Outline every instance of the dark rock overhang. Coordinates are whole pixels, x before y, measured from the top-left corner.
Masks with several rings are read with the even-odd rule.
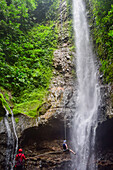
[[[98,125],[96,133],[96,146],[97,150],[102,150],[113,149],[113,118],[109,119],[105,121]]]
[[[29,128],[28,128],[25,130],[23,132],[19,141],[21,142],[19,142],[21,146],[30,145],[35,142],[40,144],[43,141],[50,141],[58,139],[57,140],[61,139],[59,140],[64,140],[65,129],[64,126],[64,120],[58,118],[56,119],[57,118],[53,118],[46,124],[40,124],[38,127],[36,126]],[[66,130],[67,136],[68,138],[69,134],[68,136],[69,133],[69,128],[68,126]]]

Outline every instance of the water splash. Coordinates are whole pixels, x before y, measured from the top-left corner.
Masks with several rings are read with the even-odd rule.
[[[97,78],[97,73],[94,61],[94,57],[89,37],[89,32],[84,2],[81,0],[73,0],[73,14],[74,24],[75,36],[76,54],[77,56],[76,61],[77,83],[78,88],[77,103],[77,107],[76,112],[74,117],[73,134],[73,146],[77,153],[76,159],[74,159],[74,165],[72,166],[78,170],[96,170],[95,159],[94,149],[95,145],[95,133],[97,121],[97,117],[98,107],[100,103],[100,93]]]

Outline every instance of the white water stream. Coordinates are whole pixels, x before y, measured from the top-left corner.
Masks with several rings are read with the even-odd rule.
[[[7,135],[7,146],[6,155],[6,159],[5,170],[7,170],[9,169],[10,166],[11,168],[10,164],[10,160],[11,162],[10,157],[12,157],[11,146],[12,148],[12,135],[10,127],[8,120],[8,116],[9,114],[8,110],[4,109],[6,110],[6,116],[4,118],[4,122],[6,127]]]
[[[6,112],[6,116],[4,117],[4,121],[7,133],[7,146],[6,155],[6,159],[5,170],[13,170],[13,168],[15,164],[15,157],[17,153],[18,145],[18,139],[15,128],[15,123],[13,113],[11,109],[11,115],[12,113],[11,117],[11,121],[9,124],[9,113],[7,109],[5,107]]]
[[[89,36],[89,30],[87,22],[87,18],[85,9],[85,5],[83,1],[84,0],[73,0],[73,15],[74,25],[75,35],[76,57],[76,61],[77,83],[77,87],[78,85],[77,92],[77,105],[76,112],[74,117],[73,132],[73,147],[77,154],[75,159],[75,157],[74,156],[73,163],[74,161],[73,168],[71,169],[82,170],[96,170],[95,157],[95,151],[94,153],[95,145],[95,132],[97,123],[97,119],[98,107],[100,103],[100,92],[98,83],[97,78],[97,73],[93,54]]]

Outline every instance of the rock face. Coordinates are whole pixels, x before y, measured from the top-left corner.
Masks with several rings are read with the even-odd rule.
[[[6,113],[5,109],[3,105],[4,100],[3,102],[4,99],[2,94],[0,92],[0,115],[1,117],[5,115]]]
[[[96,145],[97,161],[98,169],[101,170],[112,170],[113,168],[113,118],[109,119],[109,118],[107,119],[98,125],[96,135],[97,133],[96,138]]]
[[[65,137],[65,129],[64,127],[66,122],[66,135],[67,141],[69,138],[69,131],[71,127],[71,121],[75,110],[75,106],[74,93],[76,93],[76,91],[74,85],[74,81],[72,75],[72,71],[73,67],[72,63],[71,58],[72,53],[70,51],[68,45],[65,44],[67,43],[63,43],[54,53],[54,70],[53,74],[54,74],[52,81],[51,80],[51,85],[49,89],[50,93],[48,97],[48,103],[50,103],[50,106],[44,115],[40,116],[41,117],[37,119],[37,122],[34,122],[34,126],[27,128],[23,130],[20,136],[19,142],[21,147],[24,148],[25,152],[26,155],[30,155],[31,158],[28,162],[27,169],[38,169],[40,165],[40,159],[41,159],[43,166],[44,169],[70,169],[71,163],[71,158],[70,153],[62,153],[62,143]],[[48,152],[52,152],[51,154],[47,154]],[[42,153],[43,154],[39,157],[37,156],[41,154]],[[28,152],[30,148],[31,152]],[[71,145],[70,143],[67,144]]]
[[[5,114],[5,110],[2,105],[2,102],[0,100],[0,116],[4,116]]]
[[[62,152],[62,143],[65,138],[69,139],[69,131],[71,127],[71,122],[75,109],[75,102],[74,98],[76,91],[74,84],[74,79],[72,74],[72,70],[74,69],[73,63],[72,56],[75,55],[70,49],[71,44],[69,42],[68,32],[67,17],[66,10],[67,12],[66,5],[66,0],[61,5],[63,10],[62,13],[64,25],[63,26],[63,32],[59,34],[59,42],[58,49],[54,51],[54,63],[53,67],[54,67],[53,75],[54,75],[51,81],[51,84],[49,88],[49,93],[47,101],[44,105],[42,112],[45,114],[35,119],[30,118],[23,114],[19,114],[16,118],[18,118],[18,122],[16,124],[16,129],[17,135],[19,139],[19,147],[22,147],[24,151],[26,157],[30,157],[26,164],[26,170],[31,169],[35,170],[40,168],[42,163],[43,169],[70,169],[71,163],[71,157],[69,152],[66,153]],[[0,170],[4,169],[5,165],[5,161],[7,146],[7,141],[8,137],[6,132],[6,128],[3,119],[0,123],[0,149],[1,147],[0,156]],[[10,128],[13,130],[12,125],[12,117],[9,117],[8,120]],[[60,25],[61,19],[59,18],[58,28]],[[70,147],[70,145],[72,144],[68,143]]]

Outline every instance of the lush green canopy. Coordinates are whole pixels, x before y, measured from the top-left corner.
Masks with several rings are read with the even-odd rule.
[[[2,0],[0,3],[0,20],[1,18],[0,25],[0,35],[1,39],[0,44],[0,84],[6,88],[13,91],[16,96],[20,94],[21,91],[29,87],[36,88],[40,85],[46,87],[49,81],[48,78],[50,74],[52,66],[52,54],[53,50],[56,46],[57,40],[56,36],[57,36],[55,27],[52,23],[47,26],[41,25],[36,25],[33,21],[34,17],[33,12],[36,8],[36,4],[35,0],[24,0],[26,1],[20,0],[8,1]]]
[[[53,11],[49,12],[52,5],[56,7],[57,3],[51,0],[42,1],[42,0],[37,1],[35,0],[1,0],[0,3],[0,86],[1,86],[10,91],[12,91],[13,96],[16,96],[13,99],[14,102],[19,103],[27,101],[27,103],[22,107],[26,107],[26,105],[30,105],[31,100],[34,103],[33,108],[35,104],[35,115],[38,106],[43,102],[43,99],[48,87],[52,74],[52,65],[53,51],[57,45],[57,32],[55,24],[51,20],[51,16],[54,15]],[[48,17],[45,13],[50,13],[49,20],[48,24],[46,21]],[[35,101],[33,101],[33,98],[30,98],[30,93],[33,92],[32,96],[33,96]],[[41,4],[44,7],[41,12]],[[33,112],[28,114],[33,115]],[[37,24],[38,20],[41,22]],[[20,113],[23,110],[21,109]],[[48,5],[50,6],[45,6]]]
[[[98,52],[98,56],[100,57],[101,63],[102,64],[101,71],[103,71],[105,80],[106,83],[113,82],[113,1],[111,0],[90,0],[92,4],[93,13],[94,27],[93,32],[94,36],[93,36],[96,43],[96,45]]]
[[[28,115],[33,116],[37,114],[37,108],[41,106],[44,101],[44,97],[47,92],[48,87],[51,79],[52,73],[52,64],[53,52],[57,45],[57,35],[56,23],[58,12],[60,9],[60,0],[1,0],[0,3],[0,85],[6,89],[12,92],[13,96],[13,102],[18,103],[14,109],[16,113],[20,112],[24,112]],[[104,73],[105,81],[106,83],[113,82],[113,7],[112,0],[89,0],[90,4],[90,9],[92,9],[93,33],[93,38],[96,45],[96,49],[102,65],[100,70]],[[73,36],[72,25],[72,14],[71,16],[72,5],[70,0],[66,0],[67,4],[68,19],[69,35],[72,43]],[[30,111],[30,107],[35,110]]]

